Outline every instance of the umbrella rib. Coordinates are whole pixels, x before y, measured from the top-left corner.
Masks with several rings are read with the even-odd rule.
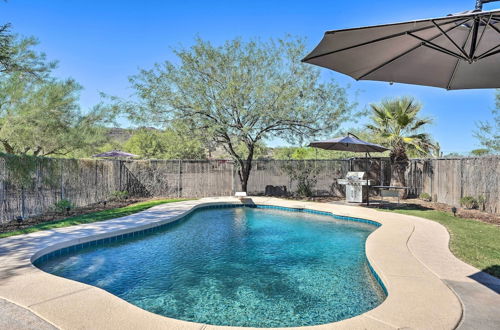
[[[413,33],[422,31],[434,28],[434,25],[430,26],[427,26],[417,29],[402,32],[379,38],[369,41],[354,45],[346,47],[336,50],[304,58],[302,61],[303,62],[313,59],[325,56],[344,51],[378,42],[398,37],[405,35],[409,32]],[[451,21],[441,24],[443,25],[452,24],[460,21],[464,21],[457,25],[452,28],[453,29],[470,20],[470,18],[466,19],[462,18],[455,20]]]
[[[493,29],[500,34],[500,29],[498,28],[494,25],[490,23],[488,25]],[[500,21],[496,21],[499,22],[500,22]]]
[[[490,54],[492,52],[499,47],[500,47],[500,44],[497,45],[491,48],[487,51],[480,55],[475,58],[475,60],[477,60],[481,59],[485,57],[488,57]]]
[[[473,59],[477,49],[478,49],[481,42],[485,33],[486,29],[490,26],[490,22],[492,17],[492,15],[490,15],[486,24],[484,27],[480,37],[476,44],[474,51],[470,56],[471,59]],[[480,17],[480,21],[484,22],[485,21],[481,18]],[[465,48],[465,45],[464,46]]]
[[[482,56],[477,59],[483,59],[497,54],[500,53],[500,49],[498,50],[493,52]],[[500,47],[500,44],[495,47],[496,48]]]
[[[465,50],[460,47],[440,26],[433,20],[430,21],[441,31],[441,32],[461,53],[467,58],[469,58],[468,54],[465,51]]]
[[[457,71],[460,64],[460,59],[457,59],[457,61],[455,65],[452,73],[448,82],[446,89],[449,90],[454,79]],[[465,47],[471,35],[472,31],[472,29],[469,29],[469,31],[463,45],[463,47]]]
[[[418,45],[394,57],[389,60],[370,70],[368,72],[357,78],[356,79],[356,80],[360,80],[374,72],[389,64],[398,59],[404,56],[422,46],[422,43]]]
[[[423,42],[422,43],[422,44],[428,47],[446,54],[462,59],[467,60],[467,59],[462,56],[461,55],[454,52],[438,45],[434,43],[423,38],[417,36],[411,33],[409,33],[409,35]]]
[[[492,55],[496,54],[498,52],[493,52],[496,48],[500,47],[500,44],[497,45],[484,52],[478,56],[474,58],[474,60],[478,60],[489,56]],[[499,29],[490,22],[488,25],[490,27],[500,34],[500,29]],[[491,53],[492,52],[494,53]]]
[[[380,69],[385,66],[402,57],[415,50],[425,44],[424,41],[416,46],[396,56],[385,62],[373,69],[364,74],[356,79],[357,80],[363,79],[363,78]],[[425,42],[429,42],[441,36],[441,34],[439,34],[427,40],[423,39]],[[456,25],[448,29],[447,32],[449,32],[454,29],[458,27],[460,25]],[[406,33],[418,39],[421,37],[417,37],[410,32]],[[448,54],[460,58],[459,56],[455,54],[450,51],[453,54]],[[462,23],[460,24],[462,24],[468,21],[470,19],[468,19]],[[441,50],[435,49],[439,51]]]

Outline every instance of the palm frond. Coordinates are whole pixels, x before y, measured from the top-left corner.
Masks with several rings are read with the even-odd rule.
[[[419,111],[423,108],[421,104],[411,97],[403,97],[395,99],[387,99],[377,104],[370,104],[372,110],[371,123],[365,126],[373,133],[386,142],[384,144],[391,147],[394,154],[398,154],[398,157],[403,157],[407,150],[409,153],[425,155],[435,148],[431,137],[426,133],[419,132],[424,127],[433,121],[429,118],[422,118],[418,117]]]

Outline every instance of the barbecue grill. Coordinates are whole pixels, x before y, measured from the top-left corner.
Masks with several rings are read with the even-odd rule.
[[[368,186],[374,185],[376,181],[366,179],[366,172],[352,171],[347,172],[346,179],[337,179],[338,184],[346,186],[346,202],[359,203],[367,202],[368,194]]]

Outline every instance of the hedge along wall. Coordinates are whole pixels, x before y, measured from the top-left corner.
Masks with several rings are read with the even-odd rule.
[[[77,160],[69,159],[55,159],[26,157],[2,156],[0,160],[0,222],[10,221],[18,216],[28,217],[46,212],[58,201],[62,199],[67,199],[77,206],[84,206],[102,201],[108,198],[112,191],[120,190],[120,163],[116,161]]]
[[[500,213],[500,156],[492,157],[467,158],[447,159],[417,160],[412,160],[407,173],[407,184],[412,188],[411,192],[418,194],[422,192],[429,193],[434,201],[456,206],[460,206],[459,200],[465,196],[472,196],[476,198],[483,195],[486,199],[484,207],[485,211],[498,214]]]
[[[236,169],[232,161],[224,160],[198,161],[176,160],[140,160],[136,161],[73,159],[59,159],[0,156],[0,224],[9,221],[20,215],[26,217],[44,213],[62,199],[67,199],[77,206],[84,206],[108,200],[114,191],[127,190],[130,195],[148,197],[191,197],[228,196],[241,189]],[[486,198],[485,208],[488,212],[500,213],[500,156],[479,158],[448,159],[438,160],[411,160],[407,173],[407,184],[410,188],[410,194],[415,197],[422,192],[430,193],[436,201],[458,206],[460,198],[468,195],[476,197],[483,194]],[[368,163],[363,158],[353,160],[317,160],[299,161],[259,160],[254,162],[247,191],[253,195],[264,195],[267,186],[285,186],[288,193],[297,191],[297,181],[290,179],[290,169],[297,168],[307,169],[317,174],[313,192],[316,196],[343,196],[344,188],[336,183],[336,179],[344,177],[349,169],[364,171]],[[369,164],[369,178],[375,180],[377,184],[389,185],[390,181],[390,165],[388,159],[373,159]]]
[[[294,168],[303,169],[307,169],[316,174],[316,183],[313,190],[315,196],[344,196],[344,188],[337,183],[337,179],[344,178],[349,170],[356,171],[364,171],[368,168],[368,178],[376,181],[377,184],[389,185],[390,177],[390,165],[388,159],[373,159],[368,162],[364,159],[342,160],[338,160],[259,160],[254,162],[248,185],[248,190],[249,194],[257,195],[264,194],[266,185],[279,186],[285,186],[288,192],[295,192],[297,189],[297,181],[292,180],[290,173]]]

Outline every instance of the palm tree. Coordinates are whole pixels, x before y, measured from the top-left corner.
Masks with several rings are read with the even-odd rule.
[[[422,128],[433,121],[429,118],[419,118],[418,114],[422,107],[422,105],[414,99],[410,97],[401,97],[399,98],[385,100],[378,104],[371,104],[372,115],[371,118],[372,123],[367,125],[368,130],[384,140],[382,144],[391,149],[390,155],[391,167],[391,185],[401,186],[405,186],[405,173],[408,163],[408,153],[412,156],[427,156],[435,148],[430,137],[427,133],[422,132]],[[406,191],[402,195],[403,199],[407,197]]]

